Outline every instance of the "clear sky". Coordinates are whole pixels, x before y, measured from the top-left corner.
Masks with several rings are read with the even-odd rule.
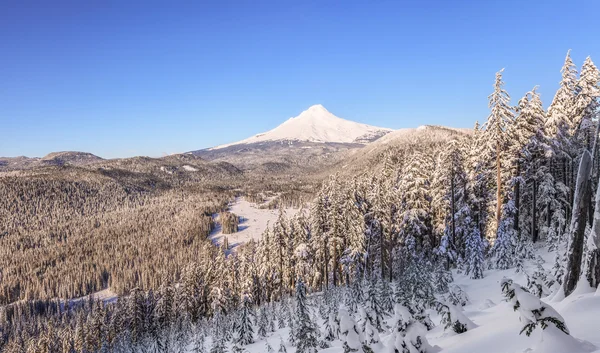
[[[156,2],[152,1],[6,1],[0,1],[0,156],[42,156],[52,151],[69,150],[88,151],[103,157],[152,156],[189,151],[238,140],[272,128],[317,102],[340,117],[379,126],[397,128],[436,124],[467,128],[487,117],[487,97],[491,91],[495,72],[505,67],[505,82],[514,102],[535,85],[539,85],[545,105],[549,105],[560,79],[560,71],[567,49],[572,49],[572,57],[579,67],[588,54],[600,64],[600,1],[401,1],[187,1]]]

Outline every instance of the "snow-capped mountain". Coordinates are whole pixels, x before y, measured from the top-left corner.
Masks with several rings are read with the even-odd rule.
[[[210,150],[220,149],[236,145],[250,144],[266,142],[285,141],[297,141],[323,143],[355,143],[364,144],[373,141],[382,136],[392,131],[391,129],[377,127],[369,125],[346,120],[336,116],[327,110],[324,106],[318,104],[312,106],[296,117],[291,118],[275,128],[267,132],[258,134],[244,140],[211,148]]]

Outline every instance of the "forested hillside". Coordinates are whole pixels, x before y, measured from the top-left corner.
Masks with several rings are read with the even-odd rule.
[[[261,241],[251,241],[231,251],[206,240],[212,228],[212,214],[225,210],[227,202],[237,193],[257,198],[269,179],[266,175],[248,177],[251,182],[206,193],[205,185],[195,185],[193,180],[153,195],[126,192],[119,184],[28,181],[36,192],[72,196],[65,204],[91,216],[74,219],[69,207],[50,218],[41,217],[33,210],[52,206],[22,202],[25,196],[9,198],[0,210],[7,216],[17,206],[20,215],[3,222],[9,234],[0,238],[2,301],[1,327],[3,352],[318,352],[435,352],[455,349],[447,341],[429,342],[433,332],[460,337],[478,329],[474,313],[462,310],[470,303],[465,282],[474,287],[492,275],[491,283],[510,305],[482,302],[478,314],[492,307],[517,311],[522,319],[513,337],[535,333],[565,352],[590,352],[600,348],[572,337],[564,317],[553,307],[575,292],[582,295],[596,292],[600,279],[600,159],[598,150],[600,73],[589,57],[578,71],[567,53],[558,91],[546,110],[536,88],[513,100],[504,88],[503,71],[497,73],[489,99],[490,115],[470,133],[452,130],[440,138],[407,139],[367,154],[360,169],[343,164],[320,184],[305,209],[288,218],[282,208],[279,219],[264,231]],[[291,181],[267,187],[281,196],[278,207],[306,198],[306,182]],[[68,300],[109,286],[120,295],[117,301]],[[10,193],[20,181],[4,177],[0,185]],[[100,203],[91,201],[104,187],[114,191]],[[551,353],[546,346],[531,344],[534,352]],[[48,223],[52,226],[38,232],[27,228]],[[517,273],[521,281],[498,277]],[[346,163],[359,163],[352,155]]]

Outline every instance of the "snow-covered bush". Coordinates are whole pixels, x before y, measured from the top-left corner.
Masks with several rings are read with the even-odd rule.
[[[339,327],[340,333],[339,335],[341,340],[343,341],[344,353],[352,352],[359,352],[362,348],[362,343],[364,340],[353,318],[349,315],[348,311],[344,308],[340,308],[339,312],[338,317],[340,325]]]
[[[444,327],[445,330],[451,330],[456,333],[460,334],[477,327],[473,322],[464,315],[461,309],[453,305],[439,302],[437,305],[437,310],[441,317],[441,323]]]
[[[463,291],[461,287],[457,285],[452,285],[449,287],[449,291],[446,296],[447,300],[448,301],[452,304],[458,306],[464,306],[468,304],[469,303],[469,299],[467,293]]]
[[[507,300],[513,304],[513,309],[519,312],[521,320],[524,324],[520,333],[524,332],[528,337],[539,326],[545,330],[550,324],[565,334],[569,335],[569,331],[565,324],[561,315],[550,306],[542,302],[535,296],[519,285],[514,283],[511,279],[504,278],[501,282],[502,291]]]
[[[433,353],[439,351],[439,347],[432,347],[427,340],[425,336],[427,329],[424,325],[418,322],[412,322],[406,328],[405,332],[394,332],[389,342],[390,342],[387,348],[387,353]]]
[[[528,337],[535,331],[539,332],[539,339],[531,352],[549,352],[558,353],[589,352],[595,349],[589,342],[581,341],[576,339],[571,336],[564,319],[556,310],[549,305],[545,303],[521,286],[515,283],[510,279],[504,278],[501,282],[502,291],[507,300],[512,303],[514,310],[519,312],[521,321],[523,324],[520,334],[525,333]]]

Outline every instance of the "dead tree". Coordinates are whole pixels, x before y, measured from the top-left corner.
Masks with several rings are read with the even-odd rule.
[[[582,155],[577,176],[575,195],[572,209],[573,209],[570,227],[571,242],[570,242],[568,266],[563,285],[565,296],[567,296],[573,292],[581,275],[581,269],[583,254],[583,250],[588,212],[588,206],[591,201],[590,174],[591,174],[592,161],[590,153],[586,150]]]

